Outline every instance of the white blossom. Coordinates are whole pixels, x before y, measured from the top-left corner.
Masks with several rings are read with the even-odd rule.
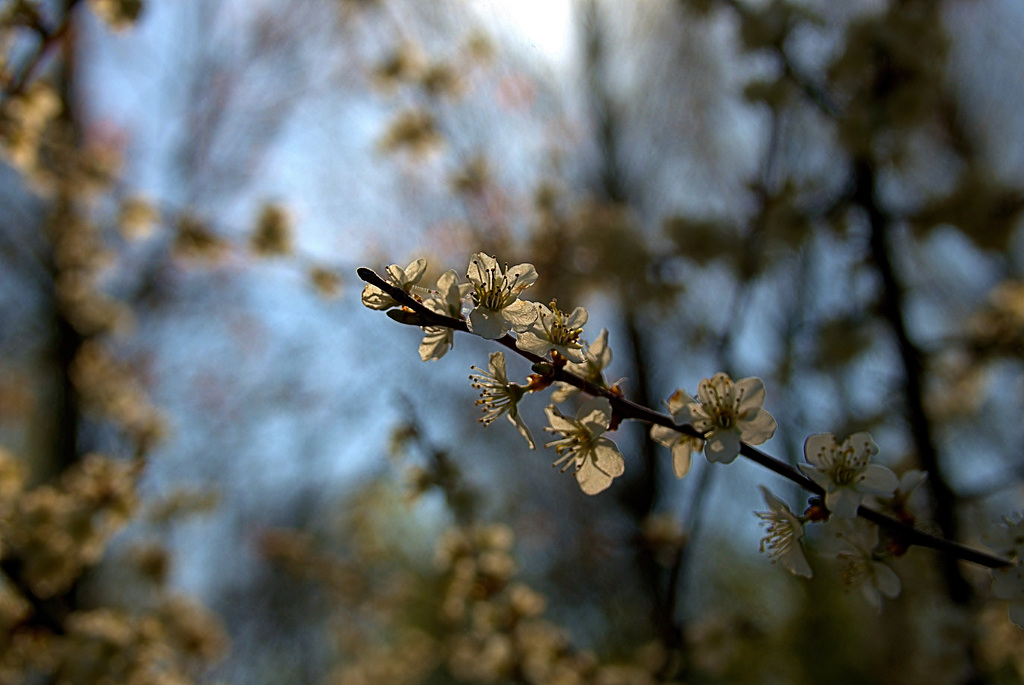
[[[839,536],[843,544],[836,557],[843,563],[842,575],[844,584],[852,588],[859,588],[866,601],[876,610],[881,610],[881,595],[892,599],[899,595],[901,588],[900,579],[890,567],[877,559],[874,551],[878,544],[878,531],[876,526],[860,520],[846,521]]]
[[[583,363],[576,363],[570,362],[566,365],[565,370],[604,388],[603,371],[612,361],[612,351],[608,344],[608,329],[602,329],[595,340],[591,343],[583,342]],[[566,401],[580,392],[576,387],[564,382],[556,382],[550,396],[551,402],[558,403]]]
[[[562,465],[562,473],[572,466],[577,481],[583,492],[590,495],[596,494],[609,487],[614,478],[624,473],[624,460],[615,443],[602,435],[609,427],[611,416],[611,404],[607,398],[592,398],[582,404],[575,419],[565,416],[552,404],[545,409],[551,425],[544,430],[554,433],[560,433],[562,437],[546,444],[545,447],[554,447],[560,458],[554,462],[553,466]]]
[[[767,535],[761,540],[760,551],[764,553],[766,548],[773,563],[777,562],[795,575],[811,578],[812,572],[803,551],[800,541],[804,533],[802,520],[791,511],[788,505],[763,486],[758,486],[769,509],[767,512],[755,512],[767,528]]]
[[[577,307],[568,315],[557,308],[556,302],[552,301],[549,307],[542,304],[536,304],[538,315],[537,319],[530,328],[520,333],[517,339],[517,348],[543,356],[554,350],[574,363],[583,363],[585,359],[582,349],[583,346],[579,339],[584,325],[588,318],[588,312],[582,307]]]
[[[440,276],[437,282],[437,293],[433,293],[422,302],[426,308],[435,313],[454,318],[460,318],[463,300],[471,288],[470,284],[460,284],[457,273],[453,270],[449,270]],[[441,359],[452,347],[454,340],[454,330],[444,326],[427,326],[422,328],[424,337],[419,348],[420,357],[424,361]]]
[[[383,278],[389,284],[408,292],[413,285],[417,284],[422,277],[427,267],[427,260],[421,258],[411,263],[404,269],[394,264],[387,266]],[[397,306],[398,302],[380,288],[368,283],[363,289],[361,297],[363,304],[369,308],[377,310],[384,310]]]
[[[753,445],[761,444],[772,437],[777,425],[773,417],[762,408],[765,396],[764,386],[760,378],[747,378],[734,382],[724,373],[717,373],[713,378],[702,380],[698,387],[698,400],[683,392],[678,402],[683,405],[678,418],[691,425],[705,436],[705,454],[709,461],[727,463],[733,461],[739,452],[741,441]]]
[[[704,439],[686,434],[665,426],[653,425],[650,431],[651,439],[670,449],[673,457],[673,468],[677,478],[682,478],[690,471],[693,453],[698,453],[704,449],[705,443]],[[666,404],[676,424],[688,422],[690,415],[687,410],[687,406],[692,400],[683,390],[677,390],[669,397]]]
[[[485,338],[492,339],[500,338],[510,330],[518,332],[525,331],[535,322],[538,316],[536,303],[519,300],[519,296],[525,289],[534,284],[538,276],[533,264],[520,264],[502,271],[493,257],[481,252],[472,255],[467,274],[473,288],[471,294],[474,306],[469,315],[467,324],[470,331]]]
[[[900,485],[899,480],[891,470],[883,466],[869,463],[871,457],[879,452],[869,433],[860,432],[852,435],[839,444],[831,433],[825,433],[809,436],[805,442],[804,451],[808,464],[799,464],[800,469],[826,491],[825,498],[826,507],[838,518],[854,518],[865,495],[891,496]]]
[[[485,371],[475,366],[470,367],[480,373],[470,375],[472,387],[480,390],[480,399],[475,404],[480,405],[484,416],[479,419],[486,427],[502,414],[506,414],[510,422],[528,442],[530,449],[535,449],[535,442],[528,428],[518,412],[517,404],[527,392],[527,388],[508,381],[504,356],[502,352],[495,352],[490,355],[489,370]]]

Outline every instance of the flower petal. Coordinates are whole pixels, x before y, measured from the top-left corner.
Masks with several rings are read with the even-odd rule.
[[[899,480],[891,470],[884,466],[869,463],[856,478],[855,489],[861,492],[879,495],[891,495],[899,486]]]
[[[678,423],[682,420],[689,418],[689,416],[680,416],[680,413],[689,405],[696,404],[696,400],[681,389],[678,389],[667,399],[666,404],[675,421]]]
[[[509,268],[505,275],[506,281],[511,287],[512,292],[517,295],[527,288],[533,285],[538,280],[538,274],[533,264],[523,263]]]
[[[740,445],[740,436],[734,431],[727,431],[715,430],[707,435],[705,449],[705,455],[710,462],[729,463],[733,461],[739,453]]]
[[[738,412],[741,417],[745,416],[749,412],[753,412],[761,408],[765,399],[765,390],[761,378],[751,377],[742,379],[736,382],[734,386],[734,391],[737,396],[741,398],[738,407]]]
[[[538,312],[536,303],[521,300],[517,300],[500,311],[500,316],[506,323],[508,328],[518,332],[527,330],[538,318]]]
[[[526,440],[531,450],[535,450],[535,442],[529,429],[519,414],[517,409],[513,408],[509,410],[507,416],[509,421]]]
[[[843,487],[826,493],[825,503],[827,508],[831,511],[834,516],[846,519],[855,518],[857,514],[857,510],[863,498],[862,494],[850,488]]]
[[[692,464],[693,443],[687,440],[683,440],[672,447],[673,465],[674,472],[677,478],[681,479],[687,475],[691,468]]]
[[[427,267],[427,259],[421,258],[414,261],[407,266],[404,271],[404,280],[403,287],[418,283],[422,277]]]
[[[805,441],[804,450],[805,458],[808,463],[820,467],[827,468],[832,462],[832,452],[837,447],[835,437],[830,433],[822,433],[809,436]]]
[[[578,430],[579,426],[573,419],[566,417],[559,411],[557,407],[553,405],[549,405],[545,410],[549,422],[550,428],[554,431],[560,432],[564,434]]]
[[[577,414],[577,421],[593,434],[598,435],[606,430],[609,426],[612,412],[610,401],[604,397],[596,397],[588,400],[581,404]]]
[[[879,562],[872,562],[872,569],[874,573],[874,581],[878,591],[890,599],[898,596],[901,590],[901,582],[898,576],[890,567],[883,563]]]
[[[467,326],[471,332],[486,339],[497,339],[502,337],[508,330],[502,318],[499,314],[483,308],[477,307],[471,311],[467,322]]]
[[[483,285],[488,282],[489,273],[497,273],[498,267],[496,259],[482,252],[477,252],[472,257],[467,272],[467,277],[475,286]]]
[[[773,436],[777,426],[775,419],[766,411],[762,409],[755,415],[752,420],[742,421],[739,425],[742,440],[750,444],[755,445],[762,444],[768,440]]]

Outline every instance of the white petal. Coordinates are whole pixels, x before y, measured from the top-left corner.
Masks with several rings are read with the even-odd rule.
[[[818,467],[810,464],[797,464],[798,468],[809,478],[826,490],[831,483],[831,479],[827,473]]]
[[[857,510],[863,498],[862,494],[850,488],[845,487],[826,493],[825,501],[826,506],[836,517],[846,519],[855,518],[857,514]]]
[[[504,325],[503,319],[496,313],[490,310],[480,307],[476,307],[470,313],[467,323],[469,330],[473,333],[487,339],[497,339],[502,337],[508,330]]]
[[[589,430],[593,434],[599,434],[604,432],[609,427],[612,411],[610,401],[604,397],[596,397],[588,400],[581,404],[577,414],[577,420]]]
[[[425,335],[419,347],[419,355],[423,361],[437,360],[441,358],[451,349],[452,345],[453,337],[451,329],[436,327],[431,327],[424,329]]]
[[[685,440],[675,445],[672,449],[673,463],[673,467],[676,477],[680,479],[686,476],[691,469],[692,463],[693,443]]]
[[[541,356],[547,355],[552,346],[551,342],[536,335],[532,330],[528,330],[519,334],[516,340],[516,346],[520,349]]]
[[[528,427],[519,414],[517,409],[513,408],[509,410],[507,416],[509,421],[519,432],[526,440],[531,450],[535,449],[535,443]]]
[[[467,277],[474,285],[482,285],[486,283],[488,279],[488,272],[497,272],[497,261],[492,257],[482,252],[477,252],[472,257],[467,272]]]
[[[523,263],[509,268],[505,276],[507,283],[512,286],[512,292],[518,294],[535,283],[539,277],[533,264]]]
[[[599,368],[604,369],[610,364],[612,357],[612,352],[608,344],[608,333],[607,329],[602,329],[596,339],[590,345],[588,349],[589,355],[596,361]]]
[[[710,462],[729,463],[733,461],[739,453],[740,445],[740,439],[738,434],[733,431],[724,431],[716,430],[708,434],[705,449],[705,455]]]
[[[899,480],[891,470],[884,466],[869,463],[856,478],[856,489],[861,492],[879,495],[891,495],[899,486]]]
[[[506,361],[503,352],[492,352],[489,358],[489,371],[500,383],[507,384],[508,382],[506,370]]]
[[[545,410],[549,423],[551,429],[565,434],[580,430],[579,425],[571,419],[561,414],[557,407],[553,405],[549,405]]]
[[[367,307],[376,310],[385,310],[395,306],[398,304],[392,297],[376,286],[367,283],[362,292],[361,299],[363,304]]]
[[[836,446],[835,437],[830,433],[822,433],[809,436],[805,441],[804,450],[805,458],[808,463],[817,466],[828,466],[831,462],[831,455]]]
[[[586,309],[578,306],[573,311],[565,320],[565,325],[569,328],[573,329],[578,328],[582,328],[586,323],[588,319],[588,313]]]
[[[666,447],[672,448],[679,440],[682,436],[676,431],[667,427],[655,424],[650,428],[650,436],[652,440]]]
[[[879,592],[891,599],[899,595],[901,588],[901,583],[899,578],[895,572],[888,566],[880,562],[872,562],[875,584]]]
[[[777,426],[775,419],[766,411],[762,409],[754,416],[753,420],[744,421],[739,424],[742,440],[753,445],[758,445],[764,443],[773,436]]]
[[[404,271],[404,277],[403,288],[408,285],[417,284],[422,277],[427,267],[427,260],[423,258],[416,260],[408,265]]]
[[[595,464],[604,472],[613,477],[621,476],[625,470],[625,464],[624,459],[614,442],[607,438],[599,438],[597,441],[593,451]]]
[[[594,464],[592,460],[586,460],[582,466],[575,472],[575,476],[581,489],[585,494],[592,495],[598,494],[609,487],[613,481],[613,477],[609,474],[601,470]]]
[[[761,378],[751,377],[742,379],[736,382],[734,387],[734,391],[737,395],[742,397],[738,407],[740,416],[743,416],[749,412],[755,411],[761,408],[765,399],[765,390]]]
[[[538,312],[536,303],[520,300],[518,300],[501,310],[500,315],[502,319],[506,322],[507,327],[517,332],[525,331],[538,319]]]
[[[678,423],[682,420],[688,419],[689,415],[683,416],[679,416],[683,409],[692,404],[696,404],[695,399],[681,389],[678,389],[667,399],[666,404],[675,421]]]

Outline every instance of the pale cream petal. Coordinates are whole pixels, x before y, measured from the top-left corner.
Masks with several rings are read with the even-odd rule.
[[[565,323],[566,327],[574,329],[577,328],[582,328],[586,323],[588,319],[588,313],[586,309],[582,307],[576,307],[570,315],[566,318]]]
[[[525,331],[537,321],[538,315],[537,304],[529,301],[517,300],[500,311],[500,315],[508,327],[517,332]]]
[[[677,389],[668,399],[666,404],[675,421],[679,423],[681,418],[684,420],[690,418],[689,414],[681,417],[680,415],[683,409],[692,404],[696,404],[696,400],[681,389]]]
[[[734,386],[734,391],[741,399],[738,406],[738,413],[742,417],[761,408],[765,399],[765,390],[761,378],[751,377],[742,379],[736,382]]]
[[[758,445],[764,443],[772,437],[777,427],[775,419],[766,411],[762,409],[754,416],[753,420],[744,421],[739,424],[742,440],[752,445]]]
[[[488,273],[497,273],[497,261],[492,257],[482,252],[477,252],[472,257],[467,272],[467,277],[474,285],[482,285],[488,282],[489,277]]]
[[[593,434],[599,434],[605,431],[609,426],[612,412],[610,401],[604,397],[592,398],[582,403],[577,414],[577,421],[584,426]]]
[[[813,434],[805,440],[804,451],[806,461],[810,464],[821,467],[828,467],[832,462],[832,453],[837,447],[834,436],[830,433]]]
[[[506,281],[512,288],[512,292],[518,294],[535,283],[538,278],[538,274],[533,264],[527,263],[511,266],[505,275]]]
[[[652,440],[666,447],[672,448],[679,440],[682,437],[680,433],[668,427],[655,424],[650,428],[650,436]]]
[[[740,445],[740,439],[738,434],[733,431],[712,431],[707,437],[705,448],[705,455],[710,462],[729,463],[733,461],[739,453]]]
[[[850,519],[857,517],[857,510],[863,499],[863,495],[852,488],[844,487],[826,493],[825,502],[827,508],[838,518]]]
[[[557,407],[553,405],[549,405],[545,410],[549,423],[551,429],[563,433],[569,433],[580,429],[581,427],[573,420],[565,416],[559,411]]]
[[[681,479],[687,475],[691,468],[692,463],[693,443],[687,440],[683,440],[672,447],[673,465],[674,472],[677,478]]]
[[[599,335],[590,345],[588,349],[589,356],[596,361],[599,368],[604,369],[611,363],[612,357],[612,351],[608,344],[608,333],[607,329],[601,329]]]
[[[897,574],[888,566],[880,562],[872,562],[872,570],[874,574],[874,582],[877,590],[890,599],[897,597],[901,590],[901,583]]]
[[[404,278],[402,287],[409,285],[417,284],[422,277],[427,267],[427,260],[423,258],[416,260],[408,265],[404,271]]]
[[[507,415],[509,421],[526,440],[531,450],[535,449],[535,443],[528,427],[519,414],[517,409],[513,407],[509,411]]]
[[[424,329],[424,337],[419,347],[419,355],[423,361],[437,360],[441,358],[451,349],[453,342],[453,337],[451,329],[439,327],[429,327]]]
[[[477,307],[471,311],[467,322],[467,326],[471,332],[484,338],[489,339],[497,339],[502,337],[508,330],[504,323],[503,319],[496,313],[480,307]]]
[[[885,466],[870,464],[856,477],[856,489],[861,492],[879,495],[891,495],[899,486],[899,480],[893,472]]]

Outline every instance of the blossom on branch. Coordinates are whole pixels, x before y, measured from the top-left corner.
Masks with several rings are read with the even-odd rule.
[[[502,337],[510,330],[518,332],[525,331],[538,319],[537,304],[517,299],[521,293],[536,282],[538,275],[533,264],[520,264],[509,268],[503,273],[494,257],[479,252],[473,255],[467,273],[473,289],[471,293],[474,307],[470,313],[467,324],[470,331],[484,338],[495,339]]]
[[[566,365],[565,370],[601,387],[607,387],[603,378],[603,370],[611,363],[612,351],[608,344],[608,329],[602,329],[593,343],[587,344],[584,340],[582,347],[583,361],[579,363],[570,362]],[[566,401],[580,392],[576,387],[564,382],[556,382],[550,398],[553,403],[560,403]]]
[[[608,488],[614,478],[624,473],[624,460],[615,443],[602,435],[610,425],[612,410],[608,398],[600,397],[591,399],[582,404],[575,419],[565,416],[552,404],[545,409],[551,426],[544,429],[552,433],[560,433],[563,437],[545,444],[546,447],[554,447],[559,456],[552,466],[562,465],[561,472],[574,467],[574,475],[583,492],[592,496]]]
[[[891,599],[899,595],[901,588],[900,579],[891,568],[877,559],[874,551],[878,544],[878,530],[876,526],[861,520],[845,521],[844,528],[838,535],[843,544],[836,557],[844,564],[842,575],[844,584],[851,588],[859,588],[864,598],[876,611],[880,611],[882,594]]]
[[[383,278],[387,283],[403,290],[408,293],[412,286],[418,283],[426,270],[427,260],[421,258],[411,263],[404,269],[394,264],[387,266]],[[368,283],[364,288],[361,296],[362,302],[366,307],[376,310],[385,310],[398,305],[399,303],[379,287]]]
[[[504,353],[495,352],[490,355],[489,370],[485,371],[475,366],[470,367],[480,373],[469,375],[472,388],[480,390],[480,399],[476,401],[485,415],[478,420],[486,426],[505,413],[510,421],[527,441],[530,449],[535,449],[535,442],[526,424],[518,413],[517,404],[528,391],[526,387],[508,381]]]
[[[803,521],[791,511],[788,505],[763,486],[758,486],[769,509],[767,512],[755,512],[767,528],[767,535],[761,540],[760,551],[764,554],[766,547],[773,563],[777,562],[795,575],[811,578],[812,572],[803,551],[800,541],[803,536]]]
[[[532,326],[517,337],[517,347],[543,357],[553,350],[565,357],[571,362],[583,363],[585,359],[579,339],[582,329],[588,318],[588,312],[582,307],[577,307],[568,315],[558,309],[554,300],[549,307],[542,304],[536,304],[538,317]]]
[[[873,455],[879,452],[869,433],[860,432],[852,435],[839,444],[831,433],[825,433],[809,436],[805,442],[804,451],[808,464],[799,464],[800,469],[826,491],[825,498],[826,507],[838,518],[854,518],[865,495],[891,496],[900,485],[900,481],[891,470],[884,466],[868,463]]]
[[[732,462],[739,453],[741,441],[753,445],[761,444],[771,438],[777,426],[773,417],[762,408],[765,397],[765,391],[761,379],[752,377],[733,382],[727,374],[719,372],[711,379],[703,379],[698,386],[698,400],[682,392],[678,402],[682,405],[678,418],[703,434],[706,441],[705,454],[709,461],[727,463]]]
[[[472,287],[468,284],[460,284],[457,273],[452,269],[441,275],[437,282],[438,292],[425,299],[423,303],[426,308],[435,313],[454,318],[461,318],[462,301]],[[427,326],[422,328],[424,337],[419,348],[420,357],[424,361],[441,359],[453,346],[454,338],[454,330],[445,326]]]
[[[677,478],[682,478],[689,472],[692,461],[692,453],[700,453],[705,447],[705,439],[683,433],[668,427],[654,424],[649,432],[652,440],[670,449],[673,457],[673,468]],[[676,390],[669,398],[666,403],[675,423],[684,423],[688,420],[690,415],[687,410],[688,404],[693,401],[691,397],[681,390]]]

